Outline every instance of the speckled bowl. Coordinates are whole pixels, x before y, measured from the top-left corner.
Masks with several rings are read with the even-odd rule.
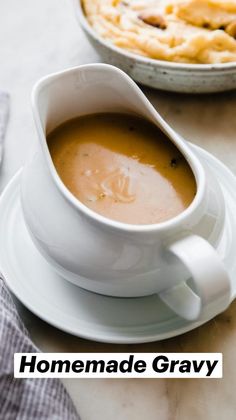
[[[73,0],[76,14],[78,20],[87,37],[106,63],[112,64],[122,69],[136,81],[148,86],[164,90],[185,93],[210,93],[230,90],[236,88],[236,63],[215,64],[211,65],[205,64],[192,64],[176,63],[146,58],[129,52],[123,49],[116,47],[98,35],[90,26],[83,12],[80,0]]]

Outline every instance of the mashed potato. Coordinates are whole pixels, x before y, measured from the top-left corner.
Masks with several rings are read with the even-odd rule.
[[[193,63],[222,63],[236,61],[236,0],[142,0],[82,0],[84,11],[90,24],[98,34],[115,45],[137,54],[156,59],[176,62]]]

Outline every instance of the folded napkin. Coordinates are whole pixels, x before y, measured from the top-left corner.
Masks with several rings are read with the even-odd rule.
[[[4,279],[0,276],[0,419],[5,420],[44,420],[48,419],[53,420],[79,420],[79,417],[68,394],[60,381],[56,379],[16,379],[13,375],[13,357],[15,352],[37,352],[39,351],[32,342],[18,314],[10,294],[6,286]]]
[[[5,135],[6,128],[9,112],[9,96],[6,92],[0,91],[0,164],[1,164],[3,152],[3,142]]]

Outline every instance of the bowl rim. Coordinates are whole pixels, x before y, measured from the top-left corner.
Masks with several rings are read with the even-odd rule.
[[[207,64],[197,64],[181,63],[162,60],[155,59],[146,57],[130,52],[127,50],[118,47],[114,45],[110,42],[100,36],[90,25],[84,13],[81,0],[72,0],[74,5],[75,13],[78,21],[81,25],[84,30],[98,42],[115,53],[125,57],[126,59],[134,60],[138,63],[149,65],[156,67],[162,68],[164,70],[173,70],[191,72],[191,71],[195,72],[206,73],[211,71],[218,72],[232,72],[232,70],[236,70],[236,62],[221,63]]]

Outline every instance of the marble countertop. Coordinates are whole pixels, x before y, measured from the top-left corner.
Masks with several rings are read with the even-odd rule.
[[[235,346],[236,342],[236,302],[226,312],[205,325],[189,333],[176,338],[150,344],[138,345],[107,345],[88,341],[70,336],[54,328],[40,320],[18,303],[19,310],[36,344],[44,351],[67,352],[107,351],[148,352],[222,352],[224,357],[224,379],[218,380],[178,380],[131,380],[68,380],[64,381],[83,420],[140,420],[144,418],[148,420],[219,420],[223,418],[230,420],[236,419],[236,401],[235,397],[236,381]],[[49,73],[80,64],[99,61],[99,57],[86,40],[75,20],[72,2],[67,0],[9,0],[0,2],[1,23],[0,28],[0,88],[7,90],[11,96],[11,114],[6,138],[4,162],[1,170],[0,185],[1,191],[12,176],[24,163],[37,140],[30,104],[30,95],[31,89],[36,80]],[[236,92],[205,96],[185,96],[144,89],[150,100],[172,127],[190,141],[206,149],[222,160],[236,174]]]

